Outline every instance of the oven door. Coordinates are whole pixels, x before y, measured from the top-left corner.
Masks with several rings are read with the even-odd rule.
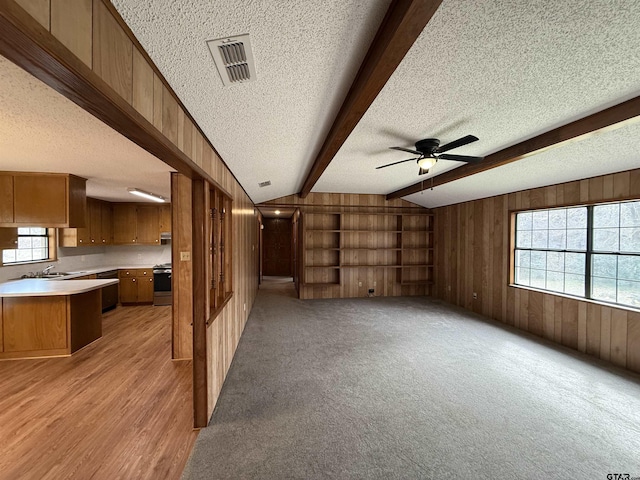
[[[154,271],[154,305],[172,305],[172,290],[171,271]]]

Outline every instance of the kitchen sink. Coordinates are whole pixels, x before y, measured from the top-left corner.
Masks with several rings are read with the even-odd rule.
[[[23,279],[34,278],[46,278],[44,279],[53,278],[58,278],[70,275],[70,273],[64,272],[50,272],[46,274],[39,272],[33,273],[35,272],[31,272],[28,274],[22,275],[21,279],[22,277]]]

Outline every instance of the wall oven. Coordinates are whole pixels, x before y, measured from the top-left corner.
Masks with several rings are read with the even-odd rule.
[[[172,276],[171,263],[164,264],[155,265],[153,269],[154,281],[154,305],[172,305]]]

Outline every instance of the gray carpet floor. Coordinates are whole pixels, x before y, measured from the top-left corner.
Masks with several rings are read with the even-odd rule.
[[[209,426],[200,432],[182,479],[392,479],[417,478],[606,479],[608,473],[629,473],[631,478],[640,476],[640,377],[612,367],[441,302],[424,297],[374,298],[300,301],[268,288],[260,290]]]

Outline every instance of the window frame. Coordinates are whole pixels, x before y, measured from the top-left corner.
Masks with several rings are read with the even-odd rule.
[[[6,263],[3,261],[3,257],[0,253],[0,266],[5,267],[28,265],[49,262],[57,260],[57,251],[56,247],[57,243],[57,229],[49,227],[35,226],[25,226],[15,227],[18,231],[17,238],[24,237],[40,237],[47,238],[47,258],[35,260],[10,262]],[[20,228],[44,228],[46,233],[43,235],[22,235],[18,232]],[[0,252],[7,250],[18,250],[18,248],[13,249],[8,249],[0,250]]]
[[[612,201],[603,201],[570,205],[539,207],[514,210],[510,211],[509,285],[514,287],[534,290],[555,295],[568,297],[590,302],[603,304],[614,307],[638,311],[640,307],[632,305],[605,300],[598,298],[593,298],[593,275],[592,268],[594,255],[611,255],[629,257],[640,257],[640,252],[620,252],[620,247],[615,251],[606,251],[594,250],[593,242],[594,234],[594,208],[603,205],[620,205],[625,203],[640,202],[639,198],[632,198]],[[560,250],[547,248],[543,249],[517,247],[517,215],[522,213],[557,210],[567,210],[574,208],[587,208],[586,247],[584,251],[571,249]],[[519,250],[546,252],[581,253],[585,255],[585,271],[584,295],[580,295],[552,290],[546,288],[516,283],[516,253]],[[618,295],[618,287],[617,283],[620,279],[616,271],[616,299]],[[617,230],[619,236],[621,227],[618,221]]]

